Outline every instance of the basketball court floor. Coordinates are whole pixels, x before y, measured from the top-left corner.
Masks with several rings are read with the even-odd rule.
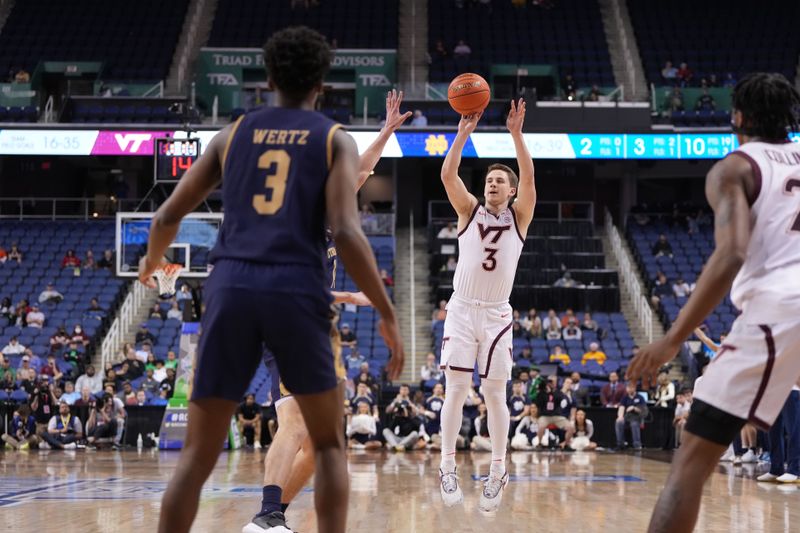
[[[444,509],[440,501],[437,477],[438,456],[424,451],[403,454],[350,452],[351,494],[348,532],[469,532],[492,533],[502,531],[560,532],[564,531],[625,533],[645,531],[651,509],[668,472],[668,455],[645,452],[644,456],[598,452],[565,454],[516,452],[510,455],[509,471],[511,476],[500,512],[486,517],[476,510],[480,484],[479,475],[488,472],[489,454],[459,454],[458,463],[466,500],[463,508]],[[123,532],[155,532],[162,491],[174,470],[179,453],[145,450],[120,452],[30,452],[0,453],[0,530],[19,532],[58,531],[62,533]],[[800,530],[800,485],[781,486],[754,482],[755,465],[721,467],[708,483],[696,532],[787,532]],[[223,454],[205,488],[193,532],[238,532],[260,505],[263,452],[237,451]],[[294,530],[305,533],[316,531],[311,487],[301,494],[286,514]]]

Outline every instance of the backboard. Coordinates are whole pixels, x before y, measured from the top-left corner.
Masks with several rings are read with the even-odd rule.
[[[184,269],[181,273],[180,278],[206,278],[210,271],[208,260],[210,250],[216,243],[219,230],[223,220],[223,213],[191,213],[185,217],[181,223],[177,236],[165,255],[167,261],[184,265]],[[116,214],[116,274],[121,277],[136,278],[139,260],[145,253],[154,212],[121,212]]]

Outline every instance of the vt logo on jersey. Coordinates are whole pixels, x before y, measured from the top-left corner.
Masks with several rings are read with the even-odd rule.
[[[477,225],[479,232],[482,241],[487,239],[490,234],[494,233],[494,237],[489,241],[493,244],[496,244],[505,231],[511,230],[511,225],[503,226],[490,226],[484,227],[483,223],[478,223]],[[482,264],[483,269],[490,272],[496,269],[497,263],[495,256],[498,250],[493,248],[486,247],[484,250],[487,254],[486,258]]]

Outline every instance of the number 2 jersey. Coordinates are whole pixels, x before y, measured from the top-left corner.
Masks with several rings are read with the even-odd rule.
[[[781,143],[747,142],[734,152],[751,162],[755,179],[754,198],[750,198],[751,206],[751,234],[745,261],[733,283],[731,294],[732,302],[743,312],[742,319],[747,323],[773,323],[796,319],[800,308],[800,145],[790,142]]]
[[[290,108],[259,107],[243,115],[236,123],[228,141],[223,162],[223,189],[224,221],[210,259],[216,269],[220,261],[231,260],[281,268],[269,269],[257,280],[248,280],[244,284],[254,288],[287,292],[318,293],[330,287],[329,264],[335,257],[330,257],[325,228],[326,209],[325,189],[332,160],[332,144],[334,133],[341,126],[318,112]]]
[[[515,211],[511,205],[497,215],[493,215],[482,204],[477,204],[465,228],[460,231],[458,237],[459,255],[453,283],[455,295],[466,299],[492,303],[507,302],[512,290],[519,258],[524,245],[524,240],[519,230]]]

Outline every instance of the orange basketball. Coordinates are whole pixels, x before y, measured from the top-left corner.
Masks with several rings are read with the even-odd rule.
[[[488,105],[490,98],[490,89],[488,84],[484,78],[477,74],[473,73],[465,73],[456,77],[450,84],[448,90],[448,100],[452,108],[458,113],[462,115],[470,115],[484,110]]]

